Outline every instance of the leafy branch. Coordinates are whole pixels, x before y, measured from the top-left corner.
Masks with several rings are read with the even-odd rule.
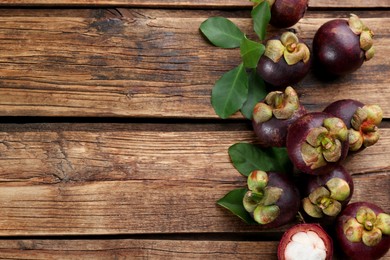
[[[222,17],[210,17],[200,25],[200,30],[203,34],[213,45],[223,48],[240,48],[240,52],[242,61],[238,66],[222,75],[216,82],[212,89],[211,102],[214,109],[217,115],[224,119],[229,117],[240,110],[246,118],[251,119],[253,108],[256,102],[260,101],[266,94],[264,82],[260,78],[253,75],[259,61],[265,50],[265,46],[260,42],[254,41],[250,39],[229,19]],[[270,6],[266,0],[254,6],[251,13],[254,25],[254,30],[261,42],[265,39],[266,31],[271,16],[270,11]]]

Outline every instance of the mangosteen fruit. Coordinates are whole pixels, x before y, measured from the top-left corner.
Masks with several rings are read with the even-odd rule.
[[[282,147],[286,145],[287,129],[293,122],[301,116],[306,113],[304,106],[300,104],[298,96],[295,90],[290,86],[285,89],[284,93],[280,91],[273,91],[268,94],[265,99],[255,105],[253,112],[252,123],[254,131],[258,139],[258,144],[263,147]]]
[[[281,260],[299,259],[314,260],[331,260],[333,256],[333,242],[331,238],[327,233],[320,225],[316,224],[309,224],[305,223],[295,225],[288,229],[283,235],[278,246],[278,259]]]
[[[378,206],[369,202],[355,202],[347,205],[347,206],[338,217],[336,223],[336,234],[340,247],[348,259],[378,259],[387,253],[390,247],[390,215],[386,213]]]
[[[349,202],[353,194],[354,186],[352,178],[350,174],[343,166],[339,165],[329,173],[320,175],[307,175],[307,178],[305,182],[305,189],[302,193],[304,196],[302,203],[303,212],[313,221],[327,226],[332,224],[338,215]]]
[[[300,204],[299,197],[299,191],[290,179],[285,174],[277,172],[266,172],[259,170],[255,170],[250,173],[247,180],[248,190],[243,199],[243,205],[246,211],[248,211],[255,221],[260,224],[265,228],[275,228],[286,224],[292,221],[296,216],[298,212]]]
[[[288,130],[286,144],[288,155],[295,167],[303,173],[316,175],[329,173],[331,171],[344,160],[348,152],[348,131],[346,126],[342,120],[327,113],[321,112],[312,112],[304,115],[291,124]]]
[[[366,27],[358,16],[352,14],[348,20],[344,19],[333,19],[323,24],[316,32],[313,41],[313,55],[316,68],[320,73],[325,74],[339,76],[354,72],[362,66],[363,62],[371,59],[374,55],[375,51],[373,45],[373,32],[367,27]]]
[[[378,129],[383,117],[383,110],[377,105],[365,105],[357,100],[349,99],[342,99],[329,104],[324,110],[324,111],[342,119],[348,128],[349,142],[349,150],[355,152],[363,149],[374,144],[379,140],[380,136]]]
[[[271,10],[271,19],[269,23],[273,26],[279,28],[285,28],[290,27],[296,24],[304,15],[308,7],[308,0],[267,0],[270,6]]]
[[[257,67],[257,71],[264,81],[270,85],[276,87],[285,87],[294,85],[303,79],[309,72],[311,65],[311,56],[310,51],[306,44],[301,41],[294,32],[287,31],[277,37],[267,40],[264,53],[260,59]]]

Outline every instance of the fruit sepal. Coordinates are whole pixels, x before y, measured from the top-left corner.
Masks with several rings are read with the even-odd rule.
[[[257,124],[265,122],[271,119],[273,116],[278,119],[287,119],[291,118],[296,111],[300,108],[299,100],[298,96],[296,92],[293,88],[289,86],[285,90],[284,92],[278,91],[273,91],[268,94],[263,101],[256,104],[253,111],[253,119]]]
[[[343,227],[343,231],[347,239],[351,242],[361,242],[368,247],[372,247],[378,245],[381,241],[383,235],[388,235],[390,228],[390,215],[385,213],[379,213],[378,215],[370,208],[365,206],[361,206],[357,211],[355,217],[352,217],[345,222]]]
[[[259,170],[254,170],[249,174],[247,182],[249,190],[246,193],[243,199],[243,205],[246,211],[248,211],[253,217],[256,222],[263,225],[268,224],[275,220],[280,214],[280,209],[278,205],[276,205],[283,193],[283,189],[276,187],[268,186],[268,176],[266,172]]]
[[[366,61],[371,59],[374,55],[375,54],[375,50],[373,46],[373,37],[374,35],[372,31],[366,26],[364,24],[358,16],[354,14],[351,14],[348,20],[348,24],[351,29],[355,34],[359,36],[360,42],[360,47],[364,52],[365,50],[365,59]]]
[[[293,65],[301,61],[305,63],[309,62],[310,58],[310,51],[306,44],[299,41],[298,37],[294,33],[290,32],[286,32],[281,35],[280,40],[274,39],[268,40],[266,44],[264,55],[276,63],[283,57],[288,65]]]
[[[317,127],[310,130],[306,138],[306,142],[302,144],[301,149],[301,154],[303,159],[307,166],[311,166],[311,169],[316,169],[325,165],[329,162],[336,162],[340,160],[342,153],[342,143],[348,139],[348,130],[346,126],[342,120],[335,117],[327,118],[323,121],[323,126]]]

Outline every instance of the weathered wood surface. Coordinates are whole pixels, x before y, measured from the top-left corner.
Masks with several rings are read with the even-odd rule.
[[[210,105],[210,93],[215,80],[240,62],[239,50],[224,50],[211,46],[198,32],[199,24],[210,16],[218,15],[230,18],[254,39],[249,12],[251,2],[238,0],[159,1],[147,0],[74,0],[68,1],[24,0],[12,1],[0,0],[0,6],[58,7],[54,9],[5,8],[0,10],[0,112],[1,120],[28,124],[0,123],[0,259],[114,259],[123,258],[162,259],[238,259],[275,259],[278,239],[286,227],[267,231],[247,225],[214,202],[232,189],[245,185],[245,180],[232,166],[227,153],[228,147],[234,143],[256,141],[249,123],[242,120],[219,121]],[[375,31],[376,57],[355,73],[331,83],[321,81],[311,74],[296,87],[309,111],[320,110],[331,101],[346,97],[381,105],[385,113],[381,140],[378,144],[348,158],[344,165],[353,175],[355,186],[353,201],[370,200],[390,212],[390,111],[390,60],[390,24],[388,0],[358,1],[311,0],[307,16],[294,28],[309,45],[317,28],[326,21],[336,17],[347,17],[351,11],[358,14]],[[55,119],[45,118],[31,119],[24,116],[49,116]],[[74,7],[109,7],[113,9],[69,8]],[[269,36],[278,31],[270,28]],[[63,119],[70,123],[54,123]],[[232,118],[243,119],[238,113]],[[100,117],[124,118],[112,120]],[[385,258],[390,259],[390,251]]]
[[[125,117],[217,118],[210,104],[210,94],[212,86],[220,76],[240,63],[239,50],[226,50],[211,46],[199,33],[198,27],[207,17],[220,14],[219,11],[202,12],[194,11],[158,11],[125,9],[114,11],[79,12],[80,16],[70,16],[67,9],[63,14],[57,11],[45,17],[46,10],[29,11],[23,16],[20,10],[6,9],[0,15],[0,45],[2,49],[0,56],[0,116],[38,116]],[[387,56],[390,51],[390,19],[386,11],[371,11],[368,15],[361,11],[364,20],[375,32],[376,57],[367,63],[357,72],[331,83],[322,81],[312,74],[295,87],[302,96],[302,101],[311,111],[323,109],[329,102],[343,98],[354,98],[366,103],[377,103],[383,108],[385,117],[390,117],[389,87],[390,78],[383,75],[390,74],[390,61]],[[304,19],[294,27],[302,38],[310,44],[315,32],[321,24],[335,17],[323,12],[308,12]],[[243,30],[254,38],[250,19],[240,11],[233,19]],[[350,11],[333,14],[339,17],[347,17]],[[269,36],[278,31],[270,29]],[[237,113],[236,118],[242,117]]]
[[[193,124],[177,128],[173,125],[161,132],[163,125],[145,125],[145,129],[135,129],[126,125],[106,125],[99,131],[99,125],[92,126],[92,131],[85,130],[89,125],[61,125],[48,127],[33,125],[33,129],[17,126],[8,126],[0,132],[0,176],[1,180],[0,199],[0,235],[4,236],[128,234],[222,233],[262,231],[257,227],[246,225],[224,209],[216,205],[216,201],[229,191],[245,185],[245,179],[235,170],[230,161],[227,152],[229,146],[238,142],[254,142],[253,132],[246,130],[212,130],[214,125],[206,126]],[[374,201],[386,210],[390,211],[390,162],[387,157],[390,152],[390,129],[383,129],[381,142],[350,158],[345,165],[354,175],[356,190],[353,201],[363,200]]]
[[[218,8],[222,9],[231,8],[249,8],[254,5],[248,0],[199,0],[195,1],[181,0],[158,0],[160,1],[152,0],[0,0],[0,5],[9,6],[86,6],[117,6],[159,8],[163,7],[178,8]],[[309,3],[309,7],[324,8],[368,8],[389,7],[389,2],[386,0],[374,0],[368,2],[364,0],[339,0],[341,1],[333,0],[311,0]]]
[[[0,240],[1,259],[5,258],[18,259],[26,259],[26,250],[28,253],[28,259],[115,259],[121,259],[125,258],[138,259],[217,259],[265,259],[269,260],[276,259],[277,242],[261,242],[262,246],[258,246],[260,242],[220,241],[153,240],[131,239],[122,239],[118,240],[16,240]]]
[[[278,241],[216,241],[204,240],[200,241],[182,240],[128,239],[115,239],[107,240],[100,239],[86,240],[75,239],[69,240],[41,239],[29,240],[26,239],[22,240],[0,240],[0,259],[84,259],[129,259],[175,259],[179,260],[186,259],[208,259],[212,260],[217,259],[254,259],[277,260],[277,253]],[[344,260],[343,256],[336,255],[333,260]],[[386,254],[381,260],[390,259],[390,254]]]
[[[160,259],[223,259],[256,259],[277,260],[277,253],[278,241],[216,241],[204,240],[200,241],[180,240],[110,239],[79,240],[75,239],[69,240],[42,239],[28,240],[0,240],[0,259],[105,259]],[[334,260],[344,260],[343,256],[335,255]],[[381,260],[390,259],[390,254],[386,254]]]

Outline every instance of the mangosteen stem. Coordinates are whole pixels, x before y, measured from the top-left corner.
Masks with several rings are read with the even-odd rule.
[[[321,209],[325,209],[325,208],[329,207],[329,206],[332,202],[329,198],[323,197],[320,202],[319,206]]]
[[[304,220],[303,214],[299,211],[298,210],[297,215],[298,222],[302,223],[306,223],[305,218]]]
[[[331,140],[327,137],[323,138],[323,139],[321,143],[323,147],[323,148],[327,150],[331,148],[333,144],[332,145],[332,140]]]
[[[367,132],[376,132],[378,129],[379,128],[375,125],[366,124],[362,124],[361,129],[362,131]]]
[[[259,202],[263,199],[263,193],[261,192],[255,192],[251,191],[248,193],[248,197],[254,201],[258,203]]]
[[[374,226],[372,222],[370,221],[365,221],[364,225],[365,229],[370,231],[371,230],[372,230]]]
[[[290,52],[296,51],[295,50],[297,46],[297,44],[295,43],[293,43],[289,45],[285,48]]]
[[[294,33],[287,31],[281,35],[280,40],[270,40],[266,43],[264,55],[276,63],[283,57],[288,65],[293,65],[301,61],[305,63],[309,62],[310,56],[310,51],[306,44],[300,42],[298,38]]]

